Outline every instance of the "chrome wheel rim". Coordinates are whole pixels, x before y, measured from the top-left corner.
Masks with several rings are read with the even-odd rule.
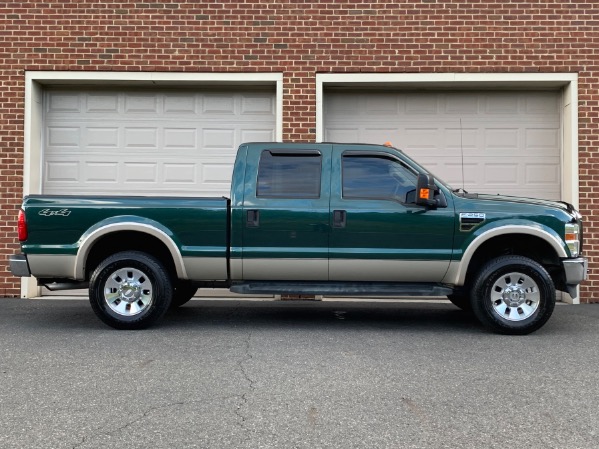
[[[491,292],[491,301],[493,309],[499,316],[509,321],[521,321],[530,317],[538,309],[541,297],[538,285],[531,277],[525,274],[517,272],[510,272],[498,278],[493,285]]]
[[[104,291],[104,299],[109,308],[117,314],[125,317],[138,315],[144,311],[151,305],[153,297],[153,287],[151,282],[146,274],[140,270],[134,268],[126,267],[113,272],[105,284]]]

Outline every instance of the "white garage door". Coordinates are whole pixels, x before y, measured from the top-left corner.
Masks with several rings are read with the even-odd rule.
[[[273,141],[275,137],[275,93],[271,90],[236,91],[228,90],[179,90],[155,89],[151,90],[113,89],[50,88],[44,93],[43,192],[49,194],[115,194],[148,195],[213,196],[228,195],[233,164],[237,147],[240,143],[250,141]]]
[[[551,199],[560,199],[561,130],[560,121],[560,96],[558,92],[433,92],[413,93],[391,92],[330,92],[325,93],[324,112],[324,135],[326,141],[339,142],[382,143],[389,141],[453,186],[462,187],[462,147],[464,163],[464,184],[467,191],[495,193]]]

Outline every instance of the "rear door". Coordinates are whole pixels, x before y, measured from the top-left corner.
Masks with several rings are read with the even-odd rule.
[[[332,145],[304,145],[300,148],[281,144],[267,144],[262,151],[248,152],[245,177],[246,186],[242,211],[243,221],[243,246],[242,260],[243,280],[328,280],[329,216],[329,195]]]
[[[393,151],[364,151],[364,147],[348,145],[335,145],[332,162],[331,215],[331,230],[329,276],[331,281],[367,281],[440,282],[447,271],[452,254],[454,223],[453,205],[432,209],[414,205],[417,172],[411,168]]]

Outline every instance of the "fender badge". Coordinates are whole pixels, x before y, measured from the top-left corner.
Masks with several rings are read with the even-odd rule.
[[[38,215],[43,216],[49,217],[52,216],[61,216],[66,217],[70,215],[71,214],[71,210],[67,209],[54,210],[48,209],[44,209],[40,211],[39,210]]]
[[[486,213],[460,213],[460,232],[467,232],[471,230],[479,224],[484,222],[486,219]]]

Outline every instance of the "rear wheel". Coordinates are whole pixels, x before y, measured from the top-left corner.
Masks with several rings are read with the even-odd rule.
[[[135,251],[126,251],[111,256],[100,263],[91,276],[89,294],[91,306],[95,313],[103,322],[116,329],[139,329],[147,327],[162,317],[170,305],[173,292],[171,281],[166,270],[158,260],[146,253]]]
[[[482,324],[499,333],[521,335],[531,333],[544,325],[552,314],[555,306],[555,289],[552,279],[543,266],[533,260],[520,256],[502,256],[492,260],[483,267],[475,279],[471,293],[471,305],[476,316]]]

